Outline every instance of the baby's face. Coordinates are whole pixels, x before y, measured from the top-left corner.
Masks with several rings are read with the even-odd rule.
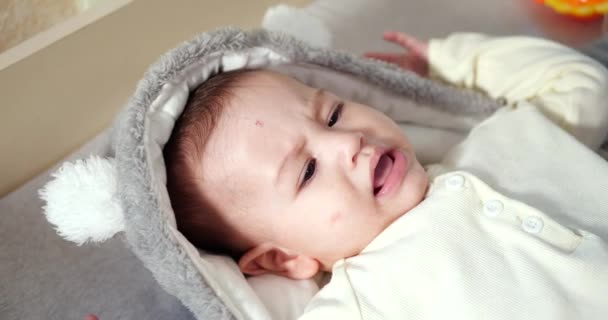
[[[232,213],[226,215],[247,236],[259,243],[269,243],[314,258],[327,268],[337,260],[357,254],[393,221],[415,206],[423,199],[428,183],[427,176],[407,139],[393,120],[370,107],[343,99],[329,92],[309,87],[291,78],[267,71],[260,71],[245,79],[238,87],[233,98],[221,116],[206,146],[202,162],[202,171],[205,178],[203,189],[212,202]]]

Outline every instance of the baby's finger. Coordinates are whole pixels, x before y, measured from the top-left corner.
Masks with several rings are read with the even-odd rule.
[[[402,58],[403,54],[401,53],[393,53],[373,52],[369,52],[364,54],[364,57],[374,59],[380,60],[391,63],[398,63],[398,61]]]
[[[403,47],[404,48],[414,53],[422,56],[426,56],[427,46],[426,44],[420,41],[414,37],[404,33],[398,32],[389,31],[385,32],[383,38],[387,41],[392,42]]]
[[[418,40],[413,37],[401,32],[388,31],[383,34],[384,41],[385,40],[391,42],[392,42],[403,47],[407,49],[411,49],[415,47],[417,41]]]

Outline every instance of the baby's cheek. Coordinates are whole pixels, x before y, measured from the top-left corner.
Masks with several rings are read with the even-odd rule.
[[[329,214],[329,221],[328,221],[330,225],[334,225],[341,220],[343,215],[342,214],[340,211],[335,211],[337,212],[333,212],[330,216]]]

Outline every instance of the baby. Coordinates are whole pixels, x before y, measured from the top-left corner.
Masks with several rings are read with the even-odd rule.
[[[401,33],[388,32],[385,39],[405,46],[407,54],[370,53],[366,56],[395,63],[407,69],[464,87],[475,88],[505,102],[505,107],[473,129],[465,141],[449,152],[441,163],[423,168],[405,134],[391,118],[375,109],[340,97],[323,89],[312,88],[286,76],[264,70],[236,71],[216,75],[193,91],[165,149],[167,186],[180,231],[195,245],[205,250],[232,255],[245,275],[271,273],[295,279],[308,279],[322,271],[332,271],[332,280],[311,300],[303,319],[443,319],[448,318],[467,319],[605,319],[608,313],[608,213],[608,165],[584,145],[596,149],[608,131],[608,72],[590,59],[550,41],[520,37],[494,39],[475,34],[463,34],[429,42],[429,46]]]

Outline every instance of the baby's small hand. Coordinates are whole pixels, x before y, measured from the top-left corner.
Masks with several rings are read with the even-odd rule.
[[[428,53],[428,44],[419,40],[412,36],[401,32],[388,31],[383,34],[384,40],[394,43],[407,50],[405,53],[368,52],[364,54],[365,57],[380,60],[397,65],[404,69],[412,71],[422,76],[428,76],[429,72]]]

